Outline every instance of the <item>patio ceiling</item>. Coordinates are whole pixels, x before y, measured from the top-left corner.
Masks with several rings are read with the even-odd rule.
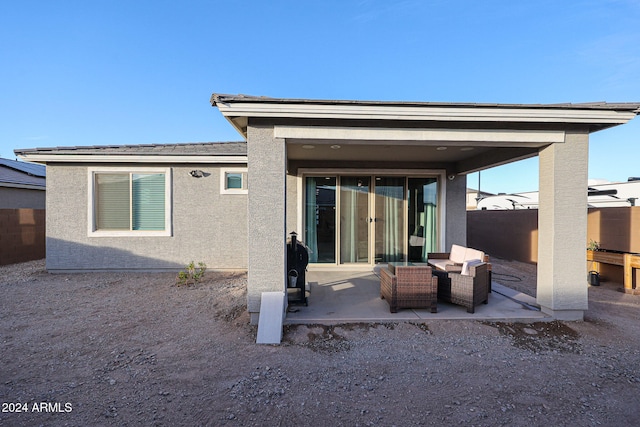
[[[450,171],[457,173],[466,173],[537,155],[540,148],[552,143],[564,142],[564,132],[555,130],[491,129],[390,128],[275,125],[274,136],[285,140],[287,144],[287,155],[290,160],[306,161],[381,162],[402,162],[438,164],[447,164]]]
[[[423,146],[401,145],[391,143],[378,145],[350,144],[333,140],[331,144],[315,141],[307,141],[301,142],[287,141],[287,155],[290,160],[307,160],[364,161],[378,161],[382,160],[404,162],[458,162],[464,160],[468,160],[493,150],[491,147],[477,147],[465,146],[461,147],[433,146]],[[536,150],[533,155],[537,154]]]

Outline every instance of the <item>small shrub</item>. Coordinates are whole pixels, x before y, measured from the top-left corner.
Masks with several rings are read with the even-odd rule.
[[[592,240],[590,240],[589,244],[587,249],[593,251],[599,251],[600,249],[600,247],[599,242]]]
[[[198,283],[202,278],[206,270],[206,266],[204,262],[199,262],[197,266],[192,260],[185,268],[184,270],[180,271],[176,277],[176,285],[180,286],[183,285],[189,286],[189,285]]]

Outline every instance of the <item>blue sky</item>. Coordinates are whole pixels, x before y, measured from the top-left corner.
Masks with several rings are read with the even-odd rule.
[[[220,141],[239,140],[240,136],[209,103],[211,92],[299,98],[508,103],[606,102],[640,102],[640,0],[505,0],[461,1],[451,0],[199,1],[127,0],[58,1],[4,0],[0,6],[0,157],[14,158],[13,149],[56,146]],[[618,181],[640,175],[640,117],[630,123],[591,135],[589,177]],[[493,192],[536,191],[538,184],[537,158],[481,172],[482,190]],[[477,187],[477,173],[469,176],[469,186]]]

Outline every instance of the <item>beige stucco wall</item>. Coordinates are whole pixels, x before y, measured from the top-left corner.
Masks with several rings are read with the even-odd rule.
[[[286,229],[287,237],[294,230],[297,234],[299,239],[303,239],[304,234],[304,230],[298,229],[298,212],[301,201],[298,201],[298,177],[288,171],[286,179],[286,187],[287,185],[286,194],[287,199],[286,202]]]
[[[284,298],[285,284],[285,270],[286,266],[285,245],[287,220],[286,216],[286,150],[284,140],[273,138],[273,128],[264,126],[249,126],[247,151],[248,161],[249,198],[247,231],[250,241],[248,248],[248,277],[247,300],[252,323],[257,323],[261,300],[262,292],[283,292]]]
[[[170,167],[172,171],[172,236],[162,237],[89,237],[87,228],[88,180],[88,166],[64,165],[49,164],[47,168],[47,267],[50,271],[71,270],[147,270],[182,269],[189,261],[203,262],[211,269],[247,269],[247,195],[220,194],[220,166],[201,164],[177,165],[144,165],[144,167]],[[194,169],[201,169],[208,175],[202,178],[192,178],[188,172]],[[132,167],[126,165],[109,165]]]
[[[445,233],[445,247],[441,250],[449,251],[452,244],[456,244],[466,246],[467,242],[466,205],[466,184],[467,182],[466,175],[458,175],[452,180],[446,179],[446,204]]]
[[[539,226],[538,251],[537,300],[544,312],[553,316],[560,320],[582,320],[584,311],[588,305],[587,285],[585,281],[585,244],[587,237],[587,193],[583,190],[587,187],[588,151],[589,134],[585,132],[567,132],[564,143],[554,144],[540,150],[539,161],[539,201],[538,220]]]

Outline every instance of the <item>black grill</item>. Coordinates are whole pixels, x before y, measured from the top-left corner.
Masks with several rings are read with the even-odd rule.
[[[307,301],[305,285],[306,283],[306,269],[309,259],[308,249],[305,245],[297,240],[297,234],[292,231],[290,240],[287,244],[287,284],[286,284],[289,303],[299,303],[307,305]]]

